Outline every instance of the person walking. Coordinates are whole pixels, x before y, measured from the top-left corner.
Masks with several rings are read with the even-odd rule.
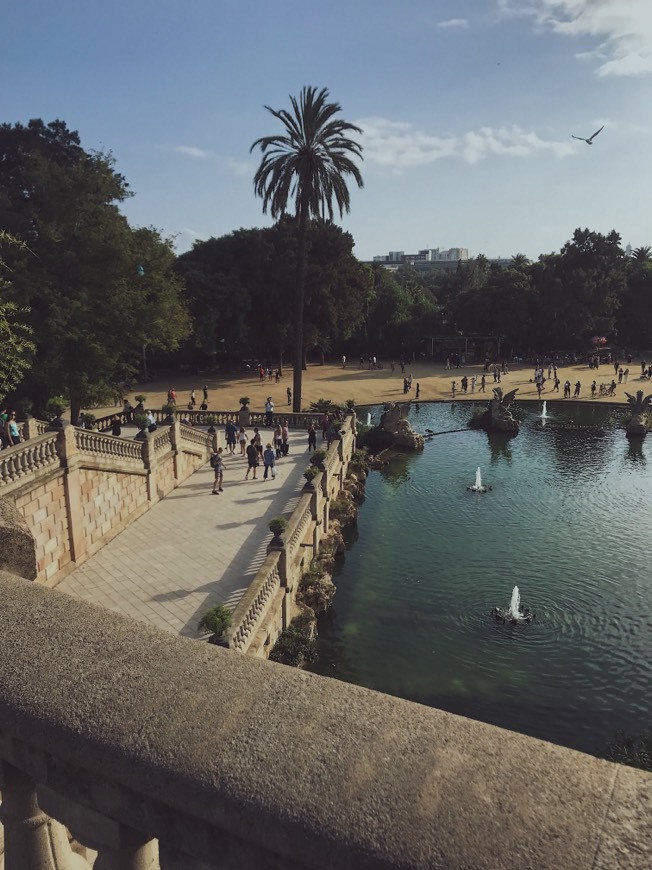
[[[233,421],[229,419],[225,426],[225,438],[227,447],[230,453],[234,454],[237,440],[238,431],[237,427]]]
[[[247,464],[247,470],[245,476],[245,480],[249,479],[249,474],[253,469],[253,479],[257,479],[256,471],[259,464],[258,453],[254,444],[250,443],[246,448]]]
[[[307,430],[308,438],[308,452],[316,450],[316,427],[314,421],[311,421],[308,426]]]
[[[121,423],[120,419],[117,415],[113,415],[111,419],[111,435],[115,437],[121,437]]]
[[[208,404],[208,386],[204,384],[203,389],[203,399],[204,403]]]
[[[193,389],[190,394],[190,405],[189,409],[194,409],[196,405],[196,399],[195,390]]]
[[[218,494],[223,491],[222,485],[223,483],[223,460],[222,456],[223,450],[220,446],[217,451],[214,451],[211,457],[210,464],[214,471],[214,480],[212,494]]]
[[[267,480],[269,471],[271,471],[271,478],[276,479],[276,469],[275,464],[276,456],[271,443],[268,443],[263,454],[264,468],[263,480]]]
[[[289,452],[289,427],[288,420],[284,419],[282,427],[282,455],[287,456]]]
[[[287,405],[291,407],[292,401],[292,392],[290,387],[288,387],[286,391],[287,399]]]
[[[276,458],[280,458],[282,455],[282,450],[283,436],[281,424],[279,423],[276,427],[274,431],[274,445],[276,454]]]
[[[575,383],[574,388],[574,398],[578,398],[580,395],[581,386],[581,382],[579,380]]]
[[[257,427],[254,427],[254,434],[252,437],[251,442],[254,446],[258,455],[259,459],[262,459],[263,451],[262,439]]]
[[[240,445],[241,455],[246,455],[246,449],[248,438],[245,431],[244,427],[240,427],[238,434],[238,442]]]

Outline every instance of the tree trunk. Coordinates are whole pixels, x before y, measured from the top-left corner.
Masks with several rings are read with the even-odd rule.
[[[293,360],[294,364],[293,377],[293,412],[301,412],[302,371],[304,359],[303,327],[307,257],[308,202],[302,202],[299,208],[297,278],[297,282],[295,294],[294,317],[294,329]]]
[[[324,366],[325,364],[325,356],[324,351],[322,347],[320,347],[320,366]]]

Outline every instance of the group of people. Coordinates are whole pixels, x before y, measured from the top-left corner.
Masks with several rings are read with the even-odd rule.
[[[263,436],[258,427],[253,427],[253,434],[248,434],[244,426],[238,426],[233,419],[229,419],[225,426],[226,453],[232,456],[241,456],[246,458],[246,468],[244,479],[258,479],[258,469],[263,466],[262,480],[275,479],[277,475],[276,462],[289,455],[290,440],[289,421],[285,419],[275,425],[270,440],[264,445]],[[214,471],[214,480],[212,493],[217,495],[223,491],[225,450],[221,447],[213,452],[210,464]],[[338,413],[324,413],[321,421],[322,439],[329,448],[337,433]],[[317,450],[317,422],[311,419],[307,427],[308,452]]]
[[[475,393],[475,389],[479,379],[474,375],[469,379],[465,374],[460,381],[460,386],[461,392],[467,394],[470,383],[471,393]],[[485,374],[482,374],[478,391],[484,393],[486,388],[486,379]],[[454,397],[457,390],[457,381],[453,380],[451,386],[452,393]]]
[[[260,383],[264,383],[266,380],[271,382],[273,378],[278,384],[282,376],[280,368],[273,370],[271,366],[266,367],[261,364],[258,368],[259,377]]]

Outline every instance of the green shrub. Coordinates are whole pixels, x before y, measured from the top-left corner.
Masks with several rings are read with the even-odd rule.
[[[309,410],[317,412],[321,414],[337,410],[339,406],[333,403],[331,400],[320,398],[315,402],[311,403]]]
[[[345,403],[346,407],[350,410],[353,410],[355,406],[355,400],[353,399],[347,399]]]
[[[136,402],[142,404],[144,404],[146,400],[146,396],[142,394],[139,394],[134,397]]]
[[[304,471],[303,476],[310,483],[320,472],[320,470],[314,466],[310,466]]]
[[[215,605],[206,612],[200,621],[198,626],[200,631],[209,631],[217,638],[221,637],[230,626],[232,622],[232,615],[230,609],[224,605]]]
[[[168,415],[174,414],[177,408],[175,403],[167,402],[162,407],[162,412]]]
[[[342,521],[347,521],[351,519],[355,516],[355,507],[352,501],[349,499],[340,496],[331,502],[329,510],[330,517]]]
[[[133,419],[134,424],[141,430],[146,429],[149,425],[149,421],[147,416],[142,413],[137,413],[139,414],[134,414]]]
[[[327,455],[326,449],[322,448],[317,448],[312,454],[310,458],[311,465],[319,467],[322,467]]]
[[[314,663],[318,657],[318,648],[316,639],[312,635],[312,619],[307,615],[301,615],[294,620],[279,636],[269,656],[269,660],[297,667],[305,663]]]
[[[286,518],[282,516],[278,516],[269,521],[268,526],[269,530],[276,536],[280,536],[287,528],[288,522]]]
[[[57,396],[49,399],[46,404],[46,411],[53,417],[58,417],[63,414],[68,406],[67,401],[61,396]]]
[[[643,770],[652,771],[652,732],[635,735],[628,735],[620,731],[615,733],[613,738],[605,749],[603,754],[606,759],[610,761],[639,768]]]

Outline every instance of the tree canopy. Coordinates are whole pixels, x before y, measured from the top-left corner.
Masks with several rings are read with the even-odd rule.
[[[188,331],[190,322],[180,301],[181,286],[173,270],[174,256],[171,245],[152,229],[133,230],[117,207],[130,194],[125,179],[117,172],[111,154],[85,152],[78,135],[59,120],[46,125],[40,120],[31,120],[28,125],[0,125],[0,228],[27,244],[9,253],[7,261],[11,274],[11,302],[29,310],[28,320],[36,347],[35,364],[22,386],[41,409],[50,396],[61,394],[70,399],[73,417],[83,407],[105,399],[119,382],[131,377],[137,370],[144,346],[175,348]]]

